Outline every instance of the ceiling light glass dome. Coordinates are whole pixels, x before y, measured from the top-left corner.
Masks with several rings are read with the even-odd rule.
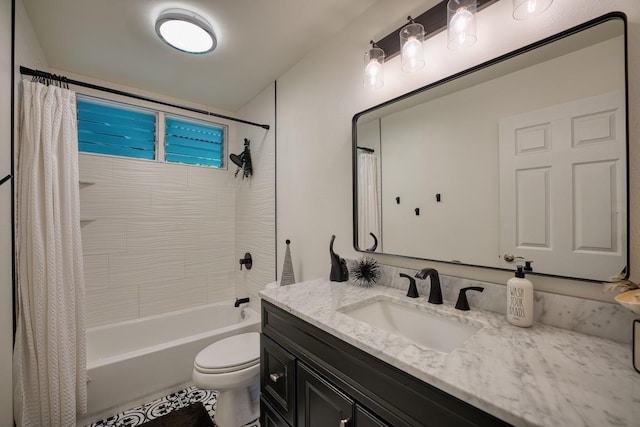
[[[201,54],[213,51],[217,45],[217,40],[210,24],[203,18],[191,11],[180,9],[170,9],[161,13],[157,19],[155,27],[156,32],[161,39],[170,46],[183,52],[194,54]]]

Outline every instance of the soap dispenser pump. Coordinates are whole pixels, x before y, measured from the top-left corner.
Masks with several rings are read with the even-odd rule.
[[[515,276],[507,281],[507,320],[514,325],[522,327],[530,327],[533,322],[533,287],[532,282],[525,278],[525,273],[523,265],[518,265],[516,271]]]

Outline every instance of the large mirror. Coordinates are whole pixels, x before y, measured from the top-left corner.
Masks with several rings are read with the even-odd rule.
[[[628,264],[626,20],[623,14],[613,13],[357,114],[353,119],[354,243],[357,250],[477,266],[512,270],[519,260],[529,260],[534,273],[600,281],[625,272]]]

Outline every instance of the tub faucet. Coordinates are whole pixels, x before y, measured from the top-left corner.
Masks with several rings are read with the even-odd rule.
[[[429,276],[430,280],[430,292],[428,302],[434,304],[442,304],[443,302],[440,282],[439,277],[437,270],[430,268],[424,268],[417,273],[415,277],[419,279],[424,279]]]
[[[247,303],[250,301],[249,297],[245,297],[247,298],[239,298],[241,299],[236,298],[234,305],[236,308],[240,306],[240,304]]]

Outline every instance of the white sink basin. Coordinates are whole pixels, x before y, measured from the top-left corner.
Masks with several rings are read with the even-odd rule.
[[[341,310],[344,314],[391,333],[399,335],[415,343],[440,352],[449,353],[459,346],[478,331],[480,327],[459,322],[454,318],[450,318],[413,307],[407,306],[388,300],[382,300],[376,299],[365,305],[348,308]]]

